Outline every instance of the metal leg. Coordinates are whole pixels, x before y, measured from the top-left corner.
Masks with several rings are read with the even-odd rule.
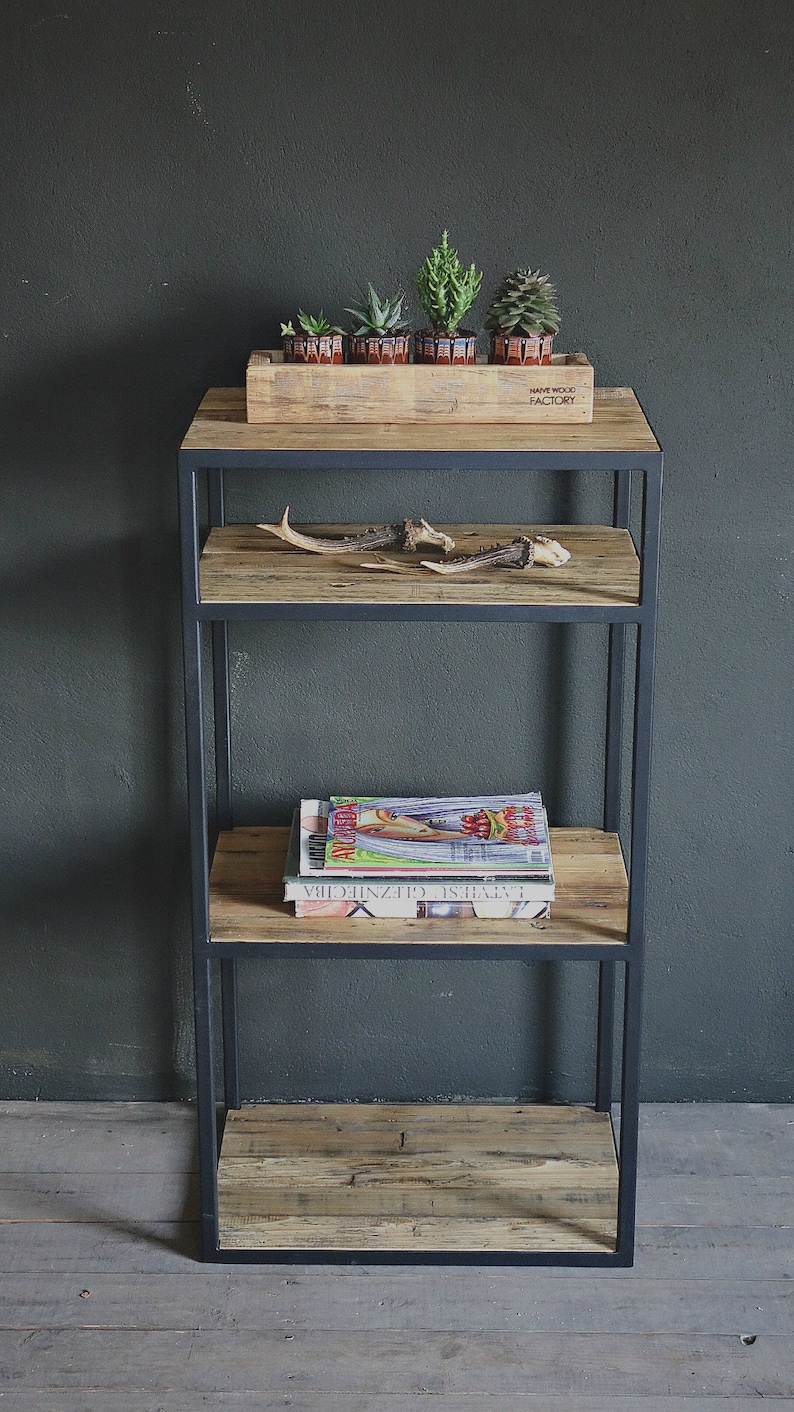
[[[662,476],[661,457],[646,468],[643,508],[641,601],[644,615],[637,632],[632,789],[631,865],[629,894],[628,951],[625,980],[620,1149],[620,1179],[618,1205],[618,1253],[626,1264],[633,1258],[638,1143],[640,1044],[642,1010],[643,964],[648,856],[656,607],[657,600]]]
[[[212,623],[212,644],[216,791],[218,827],[224,830],[233,828],[232,791],[231,735],[228,622],[222,621]],[[209,521],[212,528],[225,526],[224,471],[216,468],[208,472],[208,497]]]
[[[216,1255],[219,1241],[218,1211],[216,1178],[217,1174],[218,1136],[214,1066],[214,1040],[212,1016],[212,993],[211,960],[208,955],[201,955],[197,949],[194,953],[194,980],[198,1119],[199,1135],[199,1165],[201,1212],[201,1243],[204,1260],[210,1260]]]
[[[596,1063],[596,1086],[595,1107],[597,1112],[607,1112],[611,1111],[614,1056],[614,1023],[616,967],[613,961],[600,961],[599,969],[598,1009]]]
[[[238,1007],[237,964],[234,958],[223,957],[221,961],[221,987],[223,1030],[224,1094],[226,1107],[236,1109],[240,1107],[239,1048],[237,1039],[238,1031]]]
[[[626,965],[623,1028],[623,1051],[619,1153],[619,1180],[616,1254],[622,1258],[621,1263],[631,1264],[633,1259],[636,1217],[635,1213],[637,1174],[639,1107],[639,1070],[643,975],[642,964],[630,962]]]
[[[624,721],[625,643],[626,628],[624,624],[612,624],[609,629],[604,797],[604,830],[619,833],[621,809],[621,774]],[[616,966],[613,962],[605,961],[599,964],[596,1078],[596,1110],[602,1112],[610,1110],[612,1102]],[[620,471],[615,474],[613,521],[615,527],[628,528],[631,499],[631,471]]]
[[[190,846],[195,1030],[197,1067],[197,1099],[202,1238],[204,1258],[212,1258],[218,1247],[218,1224],[216,1186],[217,1140],[212,1025],[212,998],[210,960],[207,950],[209,932],[207,795],[204,746],[201,653],[201,628],[195,613],[198,597],[198,527],[195,477],[184,463],[180,463],[179,486],[180,526],[184,571],[183,582],[183,625],[188,799]]]
[[[228,622],[213,622],[211,631],[212,643],[216,801],[218,830],[229,830],[233,828],[230,682],[229,673],[229,637]],[[223,958],[221,962],[221,1001],[224,1071],[224,1095],[227,1108],[239,1108],[240,1101],[237,1007],[237,964],[234,958]],[[210,526],[225,525],[225,491],[223,470],[216,468],[208,472],[208,504]]]

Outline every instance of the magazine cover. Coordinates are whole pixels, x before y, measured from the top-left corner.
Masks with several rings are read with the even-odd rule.
[[[434,873],[450,876],[549,873],[551,862],[548,829],[539,792],[521,795],[417,798],[399,797],[331,797],[325,858],[325,871],[350,875],[367,874],[379,876]]]
[[[438,902],[442,903],[501,902],[549,902],[555,899],[555,884],[553,872],[523,875],[501,874],[495,880],[475,876],[450,878],[443,875],[427,874],[421,877],[403,874],[384,877],[361,874],[352,877],[336,872],[328,873],[324,866],[327,831],[328,801],[304,800],[294,813],[283,877],[285,901],[339,902]],[[414,915],[409,908],[404,915]]]

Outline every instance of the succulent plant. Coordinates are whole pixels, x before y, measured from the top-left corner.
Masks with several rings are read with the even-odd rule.
[[[303,331],[312,336],[322,336],[333,333],[341,334],[345,331],[340,327],[331,325],[326,319],[322,310],[317,317],[306,314],[303,310],[298,310],[298,320]],[[281,337],[296,337],[295,330],[292,321],[285,323],[281,323]]]
[[[350,330],[352,334],[358,336],[372,335],[380,336],[402,332],[406,326],[402,313],[403,294],[397,293],[390,299],[381,299],[369,282],[367,297],[354,306],[348,307],[346,311],[352,314],[356,322],[356,326]]]
[[[415,283],[420,303],[435,331],[453,333],[479,293],[483,273],[477,273],[474,264],[465,270],[458,257],[457,251],[449,245],[446,229],[442,236],[441,245],[433,249],[415,276]]]
[[[515,271],[504,278],[495,291],[485,318],[485,328],[504,334],[516,332],[533,333],[556,333],[559,328],[559,313],[556,303],[555,289],[548,277],[524,267]]]

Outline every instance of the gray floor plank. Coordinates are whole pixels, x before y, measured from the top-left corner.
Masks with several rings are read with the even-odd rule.
[[[195,1222],[83,1223],[0,1223],[0,1274],[60,1272],[175,1273],[194,1269],[198,1254],[198,1228]],[[710,1279],[717,1281],[794,1279],[794,1231],[788,1227],[640,1228],[634,1269],[598,1271],[598,1280],[649,1278]],[[332,1274],[335,1280],[377,1277],[391,1280],[403,1276],[423,1280],[431,1267],[410,1265],[392,1266],[272,1266],[288,1280],[302,1276],[311,1281],[321,1273]],[[454,1271],[460,1279],[522,1280],[521,1270],[471,1266]],[[543,1271],[544,1280],[579,1281],[580,1271],[551,1267]],[[255,1269],[263,1273],[272,1267],[262,1266]]]
[[[641,1107],[639,1151],[639,1163],[641,1176],[659,1176],[691,1173],[703,1176],[787,1176],[794,1168],[794,1105],[701,1104],[646,1104]]]
[[[186,1104],[148,1104],[8,1103],[0,1105],[0,1170],[5,1173],[18,1172],[193,1172],[197,1170],[197,1135],[195,1106]]]
[[[649,1396],[663,1388],[670,1396],[794,1397],[794,1336],[770,1335],[746,1347],[737,1336],[529,1334],[468,1333],[350,1333],[193,1332],[41,1331],[23,1334],[0,1331],[0,1366],[3,1378],[18,1388],[115,1389],[297,1393],[497,1393],[506,1398],[532,1390],[549,1395]]]
[[[197,1180],[185,1173],[141,1173],[129,1171],[106,1173],[0,1173],[0,1221],[167,1221],[193,1219],[198,1215]]]
[[[441,1412],[636,1412],[749,1412],[750,1406],[791,1407],[794,1392],[794,1107],[754,1105],[649,1105],[642,1108],[638,1244],[635,1269],[603,1271],[420,1267],[204,1266],[196,1260],[195,1191],[195,1113],[189,1105],[4,1104],[0,1114],[0,1208],[13,1218],[0,1223],[0,1407],[4,1412],[189,1412],[214,1408],[221,1412],[410,1412],[429,1394],[441,1398]]]
[[[3,1392],[2,1412],[286,1412],[386,1412],[420,1412],[426,1404],[415,1394],[293,1393],[261,1394],[248,1392],[186,1393],[170,1390],[165,1398],[155,1393],[118,1391],[72,1391],[57,1389],[38,1393],[34,1390]],[[640,1412],[759,1412],[760,1398],[688,1397],[649,1396],[639,1402],[634,1394],[601,1397],[537,1394],[529,1391],[511,1394],[509,1408],[501,1394],[442,1394],[434,1398],[432,1406],[439,1412],[547,1412],[632,1412],[639,1407]],[[763,1412],[791,1412],[791,1399],[763,1398]]]
[[[386,1412],[420,1412],[426,1404],[417,1394],[293,1393],[261,1394],[248,1392],[186,1393],[170,1390],[165,1398],[155,1393],[100,1390],[75,1392],[58,1389],[38,1393],[34,1390],[3,1392],[2,1412],[286,1412]],[[649,1396],[639,1402],[634,1394],[601,1397],[537,1394],[530,1391],[511,1394],[509,1408],[501,1394],[440,1394],[431,1403],[437,1412],[545,1412],[632,1412],[639,1407],[639,1412],[759,1412],[760,1398],[688,1397]],[[791,1399],[763,1398],[763,1412],[791,1412]]]
[[[687,1174],[675,1176],[645,1177],[637,1189],[637,1223],[643,1226],[721,1226],[746,1227],[771,1226],[794,1227],[794,1176],[706,1176]]]
[[[428,1269],[422,1277],[380,1273],[358,1281],[319,1274],[290,1278],[264,1269],[236,1268],[231,1272],[217,1265],[179,1275],[153,1274],[136,1276],[112,1274],[26,1275],[0,1285],[0,1328],[25,1330],[71,1328],[262,1331],[454,1331],[479,1330],[577,1333],[790,1334],[794,1328],[794,1281],[715,1282],[706,1280],[640,1279],[605,1282],[596,1274],[579,1272],[577,1280],[550,1280],[536,1270],[497,1279],[487,1274],[477,1278]]]
[[[199,1228],[195,1221],[121,1223],[103,1222],[56,1223],[37,1221],[0,1223],[0,1277],[25,1273],[68,1273],[77,1270],[90,1272],[111,1271],[126,1275],[154,1272],[170,1273],[194,1268],[199,1255]]]

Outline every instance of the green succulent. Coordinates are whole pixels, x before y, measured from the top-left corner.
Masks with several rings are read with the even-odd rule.
[[[458,257],[457,251],[448,244],[448,232],[444,230],[440,247],[433,249],[415,276],[415,283],[420,303],[432,326],[438,332],[454,332],[479,293],[483,272],[477,273],[474,264],[465,270]]]
[[[314,336],[323,336],[329,334],[341,334],[345,331],[340,327],[331,325],[326,319],[322,310],[317,317],[306,314],[303,310],[298,310],[298,318],[301,328],[308,334]],[[282,337],[296,337],[292,321],[288,323],[281,323],[281,331]]]
[[[556,292],[548,277],[524,267],[515,271],[504,278],[495,291],[485,318],[485,327],[504,334],[516,332],[533,333],[556,333],[559,328],[559,313],[556,303]]]
[[[350,331],[355,335],[384,335],[404,330],[405,322],[402,313],[403,294],[396,294],[390,299],[381,299],[369,282],[367,298],[356,305],[348,307],[346,311],[352,314],[358,326]]]

